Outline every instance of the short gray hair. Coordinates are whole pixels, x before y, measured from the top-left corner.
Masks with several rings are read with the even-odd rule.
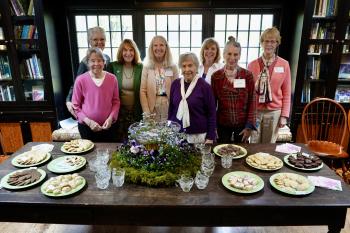
[[[188,52],[184,53],[179,56],[178,65],[181,70],[182,64],[183,62],[187,60],[191,60],[197,68],[198,70],[199,66],[199,62],[198,58],[195,53],[191,52]]]
[[[105,63],[106,61],[106,59],[101,49],[97,47],[91,47],[93,48],[89,48],[87,51],[86,58],[85,56],[86,60],[86,64],[88,62],[92,54],[95,53],[102,58]]]
[[[105,40],[106,38],[105,31],[102,27],[96,26],[95,27],[89,28],[87,32],[88,36],[89,44],[90,42],[90,41],[92,38],[93,34],[97,33],[101,33],[103,36]]]

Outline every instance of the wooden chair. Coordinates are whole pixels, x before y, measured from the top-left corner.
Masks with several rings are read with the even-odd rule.
[[[1,149],[0,151],[2,151],[2,154],[0,154],[0,163],[1,163],[9,157],[7,154],[5,147],[1,130],[0,131],[0,148],[1,146],[0,150]]]
[[[334,100],[326,98],[318,98],[313,100],[305,106],[302,115],[302,129],[305,141],[310,150],[317,155],[323,158],[330,168],[336,171],[336,173],[342,177],[346,183],[350,183],[348,167],[348,156],[347,152],[343,150],[343,147],[345,142],[345,138],[348,128],[347,115],[343,107]],[[341,164],[334,166],[335,160]]]
[[[318,98],[313,100],[305,106],[302,115],[302,128],[305,141],[311,151],[320,156],[331,158],[347,158],[348,156],[347,152],[343,150],[343,148],[345,141],[345,137],[347,130],[347,114],[342,106],[334,100],[326,98]]]

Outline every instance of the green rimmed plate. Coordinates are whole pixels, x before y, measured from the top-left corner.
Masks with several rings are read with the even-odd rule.
[[[54,197],[62,197],[71,195],[79,191],[86,185],[86,181],[84,177],[83,178],[82,176],[83,180],[82,184],[81,184],[75,188],[69,191],[69,192],[57,194],[50,193],[44,190],[44,188],[48,183],[51,180],[47,180],[44,184],[42,184],[40,189],[43,194],[47,196]]]
[[[85,150],[79,151],[69,151],[64,148],[64,144],[63,146],[62,144],[61,151],[67,154],[79,154],[87,152],[94,148],[94,144],[92,141],[91,144],[88,148],[83,149]],[[82,140],[87,140],[85,139],[79,139]],[[90,141],[89,139],[88,141]]]
[[[47,169],[52,172],[57,173],[67,173],[75,171],[81,168],[86,165],[86,160],[84,157],[80,156],[76,156],[72,155],[73,156],[65,156],[59,157],[53,160],[47,165]],[[76,158],[80,160],[80,162],[76,164],[72,165],[66,160],[69,159],[73,159]]]
[[[223,144],[219,145],[218,144],[215,148],[214,146],[213,152],[217,155],[221,157],[226,155],[222,154],[219,153],[219,149],[220,149],[229,145],[239,148],[240,148],[240,152],[239,155],[231,157],[234,159],[242,158],[243,157],[247,155],[247,150],[244,148],[238,145],[232,144]]]
[[[310,168],[301,168],[294,165],[289,162],[288,158],[291,156],[294,156],[292,157],[296,158],[296,154],[288,154],[290,155],[286,155],[283,160],[284,160],[285,163],[291,167],[292,167],[299,170],[310,171],[315,171],[320,170],[323,166],[323,161],[318,167]]]
[[[270,184],[276,189],[281,192],[292,195],[306,195],[312,193],[315,189],[315,187],[310,180],[303,176],[295,173],[277,173],[273,175],[272,175],[269,180]],[[287,188],[282,187],[278,185],[277,185],[275,180],[277,176],[282,175],[287,175],[289,174],[295,175],[299,178],[307,182],[308,182],[309,186],[308,189],[307,189],[303,191],[299,191]]]
[[[46,173],[45,171],[41,169],[35,168],[31,167],[33,168],[30,168],[19,170],[14,171],[6,175],[1,179],[0,184],[3,187],[7,189],[14,190],[24,189],[35,185],[41,182],[46,177]],[[28,170],[30,169],[37,169],[37,170],[41,175],[40,179],[30,184],[22,186],[14,186],[7,183],[8,180],[11,175],[17,172]]]
[[[230,190],[239,193],[248,194],[257,192],[263,189],[264,187],[264,181],[258,176],[252,173],[243,171],[236,171],[225,174],[222,178],[222,182],[225,187]],[[234,175],[235,176],[243,177],[246,176],[256,179],[258,183],[250,190],[244,190],[235,188],[231,186],[229,182],[229,178]]]
[[[20,158],[29,152],[29,151],[18,155],[11,160],[11,164],[16,167],[23,168],[25,168],[37,166],[42,164],[49,160],[51,158],[51,154],[49,153],[47,153],[44,159],[36,163],[28,164],[22,164],[18,163],[18,159]]]

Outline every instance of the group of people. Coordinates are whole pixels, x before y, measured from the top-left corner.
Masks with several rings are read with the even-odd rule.
[[[88,35],[90,47],[80,65],[72,93],[67,96],[66,104],[68,109],[78,120],[78,126],[81,137],[97,141],[123,141],[127,138],[129,125],[142,119],[142,113],[152,114],[156,121],[172,120],[179,123],[187,136],[187,140],[191,143],[212,143],[216,141],[220,143],[243,142],[249,142],[274,143],[277,138],[278,129],[286,124],[289,116],[291,99],[291,79],[289,62],[276,55],[276,50],[282,41],[278,29],[274,27],[266,29],[261,36],[260,41],[263,51],[262,56],[249,63],[247,70],[237,65],[241,55],[241,47],[234,37],[230,36],[224,47],[223,54],[224,63],[220,63],[221,56],[219,43],[213,38],[208,38],[204,40],[200,53],[200,60],[193,52],[187,52],[179,55],[178,66],[181,71],[181,76],[174,62],[169,44],[163,36],[157,35],[151,40],[146,58],[142,65],[139,51],[135,42],[130,39],[124,39],[118,49],[116,62],[110,62],[110,58],[103,53],[106,39],[104,30],[98,26],[88,30]]]

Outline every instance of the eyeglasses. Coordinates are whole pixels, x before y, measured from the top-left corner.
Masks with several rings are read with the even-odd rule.
[[[268,44],[275,44],[278,42],[275,40],[264,40],[263,43]]]

